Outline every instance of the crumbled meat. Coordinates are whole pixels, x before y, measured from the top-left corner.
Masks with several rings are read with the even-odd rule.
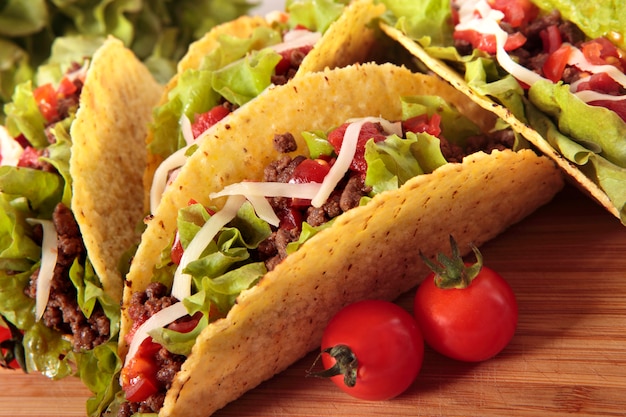
[[[359,205],[361,198],[371,192],[371,187],[366,187],[362,176],[351,176],[347,182],[345,187],[342,192],[339,202],[339,206],[343,212],[347,211]]]
[[[141,324],[159,311],[176,303],[177,299],[168,294],[168,289],[164,284],[157,282],[149,284],[145,291],[133,293],[130,304],[128,308],[128,314],[131,320],[135,323]]]
[[[466,154],[464,150],[459,146],[453,143],[442,137],[440,139],[440,146],[442,153],[447,162],[457,163],[461,162],[463,158]]]
[[[510,129],[506,129],[504,130],[495,131],[491,134],[476,135],[468,138],[466,148],[467,154],[476,153],[474,152],[483,151],[489,153],[494,150],[499,150],[512,149],[515,142],[515,133]]]
[[[86,251],[84,247],[78,226],[69,208],[60,202],[55,208],[52,219],[58,235],[58,255],[51,286],[49,300],[41,320],[46,326],[71,336],[74,351],[89,350],[107,341],[110,335],[110,322],[98,303],[89,318],[85,317],[78,305],[76,289],[69,278],[69,270],[76,259],[83,263]],[[36,298],[36,287],[40,270],[36,270],[31,277],[29,286],[25,290],[25,294],[32,298]],[[40,231],[36,228],[35,234],[40,235]]]
[[[285,133],[283,134],[277,134],[274,136],[273,143],[274,147],[278,152],[282,153],[286,153],[293,152],[297,150],[297,143],[292,133]]]

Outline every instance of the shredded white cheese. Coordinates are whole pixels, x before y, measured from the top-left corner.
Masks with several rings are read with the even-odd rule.
[[[361,129],[366,122],[381,123],[384,129],[387,128],[397,132],[397,125],[379,117],[367,117],[363,118],[355,119],[346,129],[341,147],[336,161],[331,167],[329,172],[325,177],[318,192],[312,200],[310,204],[314,207],[321,207],[326,201],[339,182],[344,177],[350,166],[354,158]]]
[[[182,302],[178,302],[161,310],[153,315],[138,328],[133,336],[129,349],[125,359],[125,366],[134,358],[141,344],[148,338],[151,331],[155,329],[164,327],[184,316],[188,314],[187,310]]]
[[[183,166],[187,158],[186,153],[190,146],[182,148],[175,152],[163,161],[156,169],[153,177],[150,192],[150,207],[151,213],[155,213],[157,207],[160,202],[168,182],[168,177],[170,172]]]
[[[283,38],[283,42],[269,47],[277,53],[308,46],[314,46],[321,38],[321,33],[317,32],[313,32],[305,29],[292,29],[285,34]]]
[[[24,150],[18,142],[12,137],[4,126],[0,126],[0,165],[7,166],[17,166],[20,158]]]
[[[32,225],[36,224],[40,224],[43,229],[42,256],[41,263],[37,279],[36,290],[36,320],[39,321],[42,317],[49,299],[50,291],[58,256],[58,245],[57,241],[58,237],[53,221],[28,218],[27,222]]]
[[[213,238],[218,234],[221,228],[235,218],[239,209],[245,201],[245,197],[241,196],[230,196],[222,209],[212,215],[209,219],[198,232],[184,251],[179,264],[175,272],[171,294],[179,300],[183,300],[191,295],[191,275],[183,273],[183,271],[191,261],[197,260]]]

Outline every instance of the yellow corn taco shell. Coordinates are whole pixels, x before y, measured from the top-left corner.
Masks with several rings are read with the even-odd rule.
[[[138,242],[140,237],[138,225],[143,217],[143,200],[139,198],[144,192],[142,179],[146,164],[144,140],[151,117],[151,112],[163,91],[144,65],[117,39],[109,38],[93,57],[80,98],[80,106],[71,128],[72,144],[70,170],[73,180],[72,210],[81,230],[84,242],[95,271],[100,278],[105,291],[115,299],[121,299],[123,283],[119,264],[122,256]]]
[[[468,248],[469,242],[479,245],[492,238],[548,201],[563,185],[561,174],[552,161],[529,150],[473,154],[460,164],[447,164],[430,174],[413,178],[398,190],[377,195],[366,205],[355,208],[337,218],[333,226],[320,232],[266,275],[257,285],[243,292],[227,316],[208,325],[201,333],[167,394],[160,416],[207,416],[282,370],[318,346],[324,327],[333,314],[348,303],[367,298],[393,299],[417,285],[428,271],[419,255],[420,250],[428,256],[447,251],[450,235],[454,236],[461,248]],[[145,289],[163,250],[168,247],[176,228],[177,211],[192,198],[203,204],[220,206],[221,201],[211,201],[208,196],[227,185],[245,180],[262,180],[264,166],[279,156],[271,144],[275,134],[292,131],[301,149],[306,149],[299,132],[334,127],[353,117],[380,116],[392,120],[401,119],[400,97],[420,94],[439,95],[477,122],[486,131],[493,127],[496,117],[441,80],[392,65],[363,64],[305,75],[285,85],[269,89],[253,105],[242,108],[225,124],[219,124],[209,132],[166,193],[144,234],[127,279],[123,311],[122,334],[126,334],[131,326],[126,312],[133,293]]]
[[[609,196],[594,179],[602,176],[607,183],[612,183],[612,187],[618,189],[626,174],[622,168],[623,174],[618,177],[613,171],[595,172],[590,168],[585,167],[588,163],[584,160],[579,161],[579,164],[575,164],[567,159],[557,150],[550,143],[547,139],[548,135],[556,133],[557,127],[545,122],[540,126],[533,128],[521,121],[508,109],[491,98],[481,94],[470,87],[461,74],[442,61],[429,55],[419,43],[413,40],[397,28],[381,23],[381,27],[386,34],[401,44],[431,71],[446,80],[480,106],[495,113],[528,139],[543,154],[553,159],[562,170],[572,181],[576,186],[600,204],[609,212],[626,225],[626,192],[621,196]]]
[[[303,60],[294,78],[310,73],[330,68],[340,67],[366,60],[376,42],[376,30],[369,24],[384,13],[385,7],[380,4],[374,4],[374,0],[354,0],[350,5],[346,6],[341,16],[333,22]],[[225,23],[215,27],[200,39],[191,44],[186,55],[182,58],[177,67],[177,74],[170,80],[160,101],[160,105],[167,103],[169,99],[168,94],[177,84],[182,73],[190,69],[197,69],[202,63],[203,59],[220,45],[219,40],[221,36],[227,35],[243,39],[251,37],[255,29],[259,27],[270,27],[274,24],[265,18],[257,16],[243,16],[233,21]],[[145,189],[149,192],[156,169],[163,160],[161,156],[149,153],[146,172],[144,177]],[[150,130],[146,140],[148,145],[154,140],[154,131]],[[146,194],[146,207],[150,206],[149,200],[150,196]]]

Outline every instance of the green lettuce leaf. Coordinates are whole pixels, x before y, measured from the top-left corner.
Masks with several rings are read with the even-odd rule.
[[[350,1],[316,0],[289,0],[286,5],[286,9],[289,13],[290,24],[292,28],[300,25],[305,27],[312,31],[324,33],[330,26],[342,13],[346,5]]]
[[[387,7],[389,14],[385,17],[389,23],[405,33],[413,39],[418,41],[424,46],[438,46],[451,45],[453,30],[451,9],[449,0],[380,0]]]

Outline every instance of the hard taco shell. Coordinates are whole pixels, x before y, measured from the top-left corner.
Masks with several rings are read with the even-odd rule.
[[[493,112],[508,123],[514,129],[525,137],[543,154],[553,159],[559,167],[572,181],[575,186],[601,204],[606,210],[626,224],[626,213],[621,213],[617,207],[624,207],[626,200],[619,202],[613,202],[601,187],[573,163],[569,161],[555,149],[541,133],[522,122],[508,109],[486,96],[482,95],[471,88],[461,75],[441,60],[431,57],[421,46],[399,30],[381,22],[381,29],[389,36],[401,44],[411,53],[426,65],[428,69],[447,81],[480,106]]]
[[[162,90],[144,65],[117,39],[109,38],[92,58],[80,99],[80,106],[70,132],[72,139],[70,170],[73,180],[73,192],[71,206],[95,271],[100,278],[105,292],[120,301],[123,288],[119,262],[124,253],[139,241],[140,234],[138,226],[143,218],[143,201],[140,197],[144,192],[142,178],[146,163],[144,142],[153,107],[161,96]]]
[[[561,174],[550,159],[538,156],[530,150],[473,154],[461,164],[448,164],[430,174],[415,177],[398,190],[379,194],[370,203],[343,214],[332,227],[319,233],[265,276],[256,286],[243,292],[227,317],[216,321],[203,330],[169,391],[159,416],[207,416],[285,368],[318,346],[324,327],[332,315],[345,305],[364,298],[393,299],[417,285],[428,271],[419,255],[420,250],[428,256],[447,251],[451,234],[466,254],[470,243],[481,245],[550,200],[563,184]],[[274,134],[292,132],[302,149],[307,149],[300,134],[302,130],[328,129],[350,118],[374,115],[396,120],[401,118],[400,97],[425,94],[442,96],[487,130],[493,127],[497,117],[469,100],[450,85],[436,78],[391,65],[364,64],[305,75],[287,85],[269,89],[252,105],[241,109],[227,124],[219,124],[209,132],[166,193],[144,235],[127,279],[124,302],[129,303],[133,292],[145,289],[162,250],[168,246],[176,229],[177,209],[186,205],[190,198],[207,205],[220,205],[222,201],[210,201],[208,195],[226,185],[244,180],[261,180],[264,167],[278,155],[271,145]],[[124,313],[123,334],[131,327]]]
[[[331,24],[309,54],[303,60],[294,78],[297,78],[305,74],[348,65],[366,60],[376,42],[376,30],[369,26],[372,21],[384,13],[385,7],[381,4],[374,4],[373,0],[355,0],[348,6],[337,20]],[[168,93],[177,85],[179,76],[186,70],[198,68],[205,56],[219,46],[219,40],[222,35],[226,35],[242,38],[249,38],[257,27],[272,27],[272,22],[262,17],[256,16],[242,16],[230,22],[224,23],[215,27],[200,39],[190,45],[188,51],[177,66],[177,74],[170,80],[160,101],[160,106],[168,101]],[[150,153],[148,157],[147,167],[144,179],[145,189],[149,192],[155,171],[164,158]],[[148,145],[153,139],[153,131],[149,131],[146,141]],[[149,197],[147,193],[145,205],[149,207]]]

